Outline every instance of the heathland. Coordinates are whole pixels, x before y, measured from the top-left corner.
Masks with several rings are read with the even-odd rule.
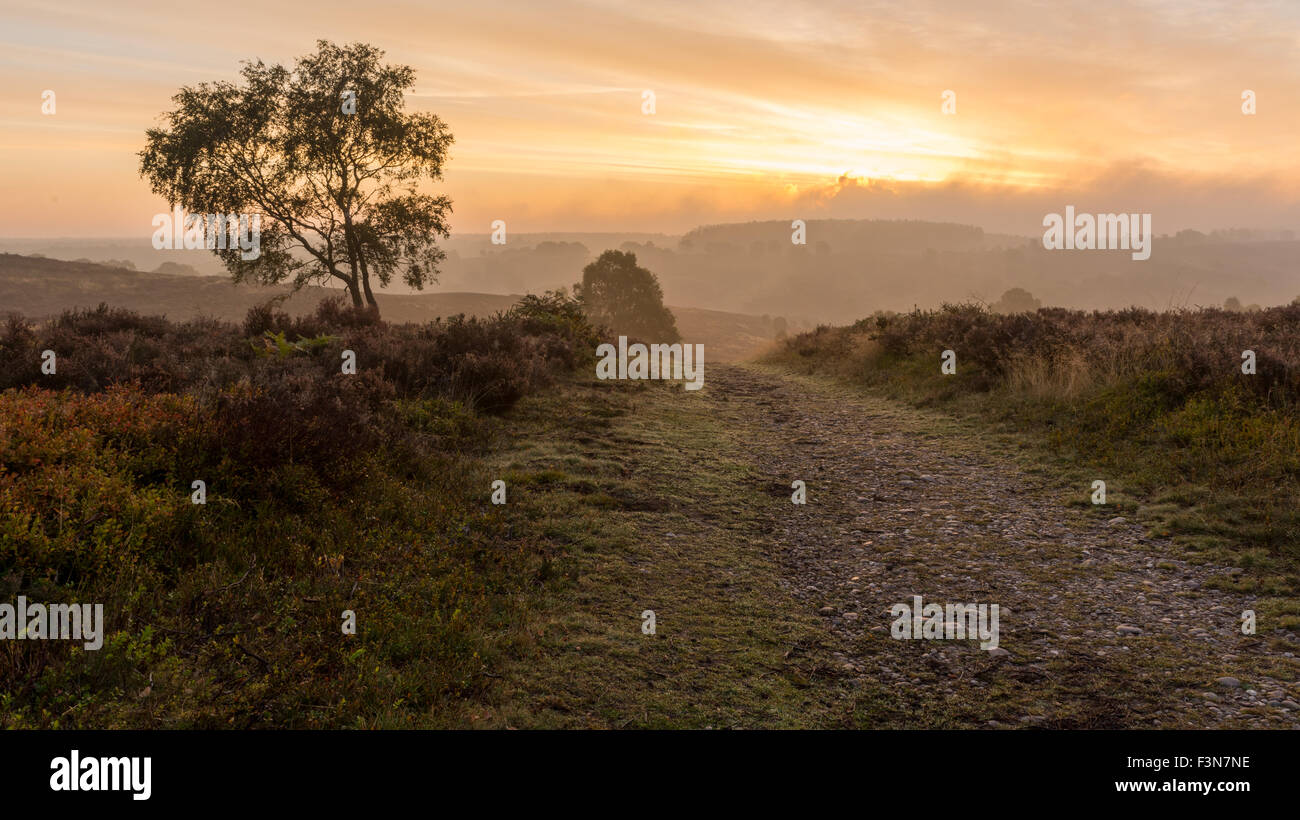
[[[253,299],[220,317],[140,310],[148,294],[130,287],[127,306],[102,296],[88,270],[76,272],[92,293],[58,295],[63,307],[7,318],[0,347],[0,598],[104,604],[107,635],[99,651],[59,641],[4,641],[0,651],[0,719],[6,727],[1163,727],[1296,725],[1300,614],[1296,503],[1300,309],[1089,312],[1051,309],[997,316],[977,304],[870,317],[789,337],[758,363],[720,365],[706,343],[704,388],[594,379],[594,349],[603,336],[572,297],[554,293],[488,306],[483,316],[407,319],[383,301],[384,319],[316,297],[292,312]],[[912,597],[1002,606],[1000,652],[971,643],[891,640],[889,608]],[[741,352],[763,344],[772,321],[721,314],[708,325]],[[791,503],[794,481],[806,483],[807,504]],[[954,352],[955,374],[941,372],[943,351]],[[678,312],[683,341],[699,341]]]

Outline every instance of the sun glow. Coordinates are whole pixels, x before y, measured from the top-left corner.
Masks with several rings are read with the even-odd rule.
[[[1159,4],[1126,8],[1122,27],[1034,29],[1022,38],[1034,15],[1011,3],[995,22],[961,3],[873,12],[853,4],[809,3],[788,19],[710,0],[657,4],[653,15],[636,3],[502,2],[502,7],[440,6],[417,13],[377,0],[361,27],[353,13],[312,6],[305,32],[303,7],[231,0],[231,15],[194,32],[127,0],[121,15],[107,15],[89,0],[68,0],[73,14],[56,16],[41,5],[10,5],[0,12],[0,117],[0,224],[9,235],[145,233],[150,215],[166,209],[139,179],[134,152],[181,84],[236,79],[241,59],[287,62],[310,50],[315,38],[372,42],[417,71],[410,109],[435,112],[456,134],[442,189],[454,199],[453,229],[472,232],[507,214],[537,231],[599,226],[649,230],[689,229],[696,221],[769,217],[805,195],[828,213],[853,214],[835,196],[875,191],[899,209],[910,191],[920,193],[907,218],[937,217],[929,190],[960,185],[984,198],[975,209],[985,217],[1023,193],[1111,186],[1180,205],[1194,199],[1229,222],[1253,201],[1264,214],[1300,207],[1300,161],[1290,137],[1299,127],[1300,75],[1277,67],[1294,64],[1295,13],[1282,7],[1245,14],[1207,9],[1197,14]],[[1128,68],[1146,36],[1160,31],[1160,56]],[[1237,110],[1245,77],[1260,101],[1257,117]],[[58,114],[41,115],[40,89],[58,91]],[[1008,223],[1035,230],[1042,211],[1008,217]],[[253,33],[236,24],[245,15],[263,21]],[[652,114],[641,107],[647,89],[656,95]],[[69,229],[67,209],[86,215]],[[1223,36],[1226,13],[1234,36]]]

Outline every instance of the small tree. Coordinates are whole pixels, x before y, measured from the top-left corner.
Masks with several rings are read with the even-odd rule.
[[[638,266],[635,254],[616,250],[607,250],[584,268],[582,282],[575,286],[575,293],[593,323],[606,326],[616,333],[652,342],[675,342],[681,340],[673,314],[664,306],[662,290],[655,275],[647,269]]]
[[[195,214],[261,213],[260,256],[244,261],[237,250],[216,250],[236,281],[253,280],[267,285],[291,280],[295,288],[332,279],[345,284],[355,305],[377,307],[371,287],[372,274],[384,286],[396,275],[416,290],[436,280],[438,264],[445,256],[435,239],[448,236],[449,198],[418,193],[420,180],[438,181],[453,137],[437,115],[405,112],[404,92],[415,84],[411,67],[381,63],[382,51],[362,43],[341,47],[321,40],[316,54],[300,58],[292,69],[250,61],[242,64],[243,85],[219,82],[183,87],[172,99],[178,108],[164,115],[164,126],[147,130],[146,146],[140,153],[140,169],[155,193]]]
[[[1241,312],[1243,308],[1242,304],[1236,296],[1226,298],[1224,305],[1224,310],[1234,312]]]
[[[1006,291],[999,300],[991,306],[992,312],[1007,314],[1013,313],[1036,312],[1041,306],[1041,302],[1035,298],[1028,291],[1021,288],[1013,288]]]

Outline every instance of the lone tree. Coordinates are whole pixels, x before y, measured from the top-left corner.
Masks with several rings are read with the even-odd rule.
[[[662,290],[655,275],[650,271],[637,265],[635,253],[607,249],[597,259],[584,268],[582,281],[574,290],[588,316],[594,324],[606,326],[617,333],[652,342],[672,343],[681,340],[673,314],[664,306]]]
[[[453,138],[443,121],[431,113],[405,113],[404,92],[414,86],[413,68],[380,63],[384,52],[361,42],[342,47],[321,39],[317,53],[298,59],[293,68],[250,61],[243,62],[243,83],[215,82],[183,87],[173,98],[176,109],[164,115],[162,127],[148,129],[146,147],[139,153],[141,174],[168,203],[196,214],[261,213],[260,256],[244,261],[238,249],[216,250],[235,280],[275,284],[290,280],[294,287],[336,280],[346,285],[356,308],[366,304],[377,310],[370,277],[384,287],[396,274],[413,289],[435,282],[444,253],[435,241],[447,237],[451,199],[417,192],[421,180],[438,181]]]

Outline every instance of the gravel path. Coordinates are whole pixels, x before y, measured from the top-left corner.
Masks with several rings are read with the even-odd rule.
[[[1099,508],[1069,507],[1057,488],[970,440],[958,440],[896,404],[754,366],[711,365],[701,397],[744,441],[760,474],[771,478],[770,540],[785,574],[783,584],[801,604],[824,616],[842,684],[851,690],[869,681],[886,682],[919,716],[943,713],[947,725],[1078,727],[1295,727],[1300,719],[1300,664],[1292,651],[1297,636],[1260,627],[1257,635],[1241,634],[1241,613],[1254,607],[1250,597],[1206,588],[1206,581],[1232,569],[1186,562],[1172,543],[1147,536],[1142,527]],[[997,603],[1000,608],[1000,649],[989,652],[963,640],[898,640],[890,637],[891,605],[911,602],[915,594],[928,603]],[[808,504],[791,504],[791,481],[807,482]]]

